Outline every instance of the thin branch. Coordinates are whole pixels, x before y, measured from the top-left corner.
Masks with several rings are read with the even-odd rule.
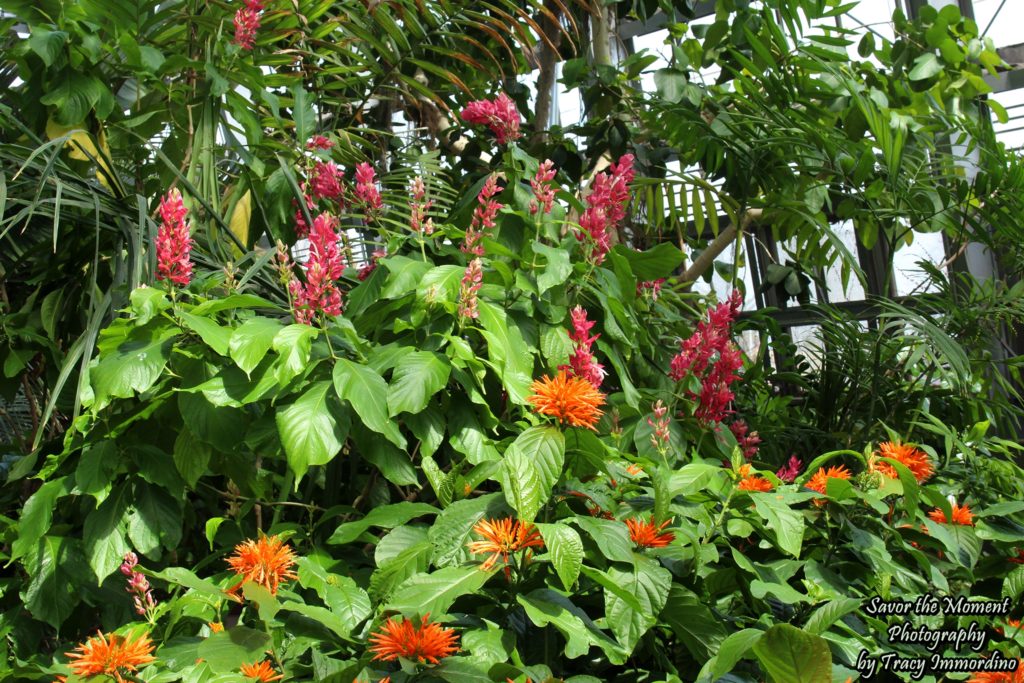
[[[739,227],[732,223],[723,230],[718,235],[684,273],[681,278],[687,289],[710,268],[715,260],[728,246],[741,237],[744,231],[751,222],[760,218],[762,214],[762,209],[748,209],[741,217]]]

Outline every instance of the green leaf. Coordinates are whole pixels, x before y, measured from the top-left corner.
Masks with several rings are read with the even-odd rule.
[[[584,552],[582,541],[577,531],[568,525],[562,524],[536,524],[542,536],[552,564],[565,590],[570,591],[575,583],[580,573]]]
[[[611,592],[605,591],[605,607],[606,619],[619,641],[628,651],[632,652],[639,640],[657,621],[657,616],[666,605],[671,585],[671,573],[660,566],[654,561],[644,557],[644,561],[638,563],[632,572],[624,571],[613,566],[608,569],[607,574],[614,582],[636,597],[642,608],[640,612]]]
[[[630,538],[627,526],[622,522],[591,517],[577,516],[574,521],[593,538],[605,556],[610,560],[634,563],[633,545]]]
[[[207,473],[213,452],[210,446],[196,437],[189,429],[183,428],[178,434],[174,444],[173,457],[175,465],[188,486],[194,488],[199,479]]]
[[[72,126],[80,124],[94,108],[98,118],[105,119],[110,112],[114,103],[113,96],[108,87],[98,78],[91,75],[87,76],[69,69],[64,69],[56,80],[46,92],[39,97],[39,102],[46,105],[53,105],[56,109],[55,121],[61,125]]]
[[[714,614],[695,593],[680,585],[673,584],[661,616],[684,644],[697,661],[705,661],[718,651],[726,636],[722,619]]]
[[[135,485],[134,496],[134,506],[128,515],[127,524],[128,536],[136,550],[154,559],[159,559],[161,546],[170,549],[176,548],[182,537],[182,513],[181,506],[165,489],[142,482]]]
[[[387,395],[387,402],[390,416],[395,416],[403,412],[418,413],[428,406],[430,398],[447,384],[451,369],[448,359],[434,352],[416,351],[405,356],[395,368]]]
[[[384,435],[390,441],[400,448],[406,448],[406,442],[395,423],[390,420],[387,402],[388,386],[382,377],[370,367],[345,359],[339,359],[334,367],[333,376],[334,387],[339,398],[349,402],[355,412],[369,429]]]
[[[415,414],[410,414],[405,417],[404,423],[420,443],[419,452],[422,458],[428,458],[433,455],[444,441],[445,425],[445,418],[440,409],[434,406],[428,406],[422,411]]]
[[[296,485],[311,466],[323,465],[331,461],[340,451],[345,437],[345,431],[328,404],[328,393],[332,384],[326,380],[312,385],[298,400],[277,412],[276,420],[280,436],[288,461],[290,469],[294,472]]]
[[[458,402],[450,411],[448,428],[450,436],[450,445],[458,452],[464,454],[469,462],[475,466],[485,462],[498,460],[502,455],[486,435],[471,405],[464,402]]]
[[[1024,566],[1018,566],[1004,577],[1002,588],[1002,596],[1008,597],[1012,600],[1016,600],[1024,591]]]
[[[509,395],[509,400],[522,405],[530,392],[532,378],[533,360],[531,347],[526,344],[518,327],[510,322],[505,312],[489,302],[481,300],[479,304],[479,321],[483,328],[483,335],[487,343],[488,358],[495,365]]]
[[[279,354],[280,358],[275,365],[275,376],[279,384],[283,385],[306,370],[310,362],[311,348],[312,341],[319,335],[319,329],[308,325],[298,324],[292,324],[281,329],[273,338],[272,348]]]
[[[11,556],[12,561],[35,549],[39,542],[51,527],[53,513],[58,499],[71,493],[74,481],[66,477],[61,477],[44,483],[24,504],[18,523],[18,538],[13,542]]]
[[[430,303],[441,302],[456,303],[461,279],[464,273],[465,269],[459,266],[450,264],[435,267],[426,272],[419,281],[417,285],[417,298]]]
[[[384,260],[383,264],[389,273],[385,284],[379,296],[380,299],[393,299],[401,297],[411,291],[417,291],[422,280],[432,268],[431,264],[421,261],[402,256],[393,256]]]
[[[21,597],[24,605],[35,618],[48,624],[59,630],[62,623],[70,614],[79,600],[79,594],[72,577],[64,569],[81,562],[80,556],[75,550],[74,541],[65,537],[46,536],[37,540],[36,547],[29,550],[24,565],[29,578]]]
[[[27,41],[29,48],[41,58],[47,68],[51,67],[60,55],[63,50],[69,35],[63,31],[52,31],[42,26],[34,26]]]
[[[762,636],[764,632],[753,628],[748,628],[729,635],[722,643],[715,656],[708,660],[703,667],[697,679],[697,683],[714,683],[732,670],[735,666]]]
[[[818,683],[831,680],[832,666],[832,657],[828,642],[819,636],[810,634],[788,624],[777,624],[771,628],[754,644],[753,649],[766,673],[777,683]]]
[[[218,673],[236,672],[242,665],[260,661],[264,658],[264,652],[271,643],[271,637],[264,632],[243,626],[235,626],[218,633],[214,633],[198,645],[197,652],[199,658],[203,659],[213,672]]]
[[[444,614],[458,597],[474,592],[481,588],[498,568],[486,572],[478,566],[446,567],[429,574],[415,574],[398,587],[386,608],[389,611],[397,611],[408,617],[427,613],[438,615]]]
[[[228,355],[230,341],[233,333],[231,329],[221,326],[211,319],[182,311],[178,314],[180,319],[188,328],[197,333],[204,342],[217,353],[222,356]]]
[[[314,132],[316,120],[312,101],[302,82],[296,82],[292,88],[292,94],[294,101],[292,112],[292,117],[295,122],[296,139],[300,144],[304,144]]]
[[[229,344],[230,358],[248,375],[259,365],[263,358],[272,346],[276,336],[282,329],[281,323],[273,319],[261,317],[255,317],[248,320],[235,330],[231,337]]]
[[[80,493],[93,496],[98,506],[110,492],[118,463],[118,449],[113,441],[103,441],[84,448],[78,466],[75,471],[75,487]],[[22,524],[24,524],[25,514],[22,514]]]
[[[942,72],[944,68],[942,64],[934,53],[929,52],[919,56],[915,61],[913,67],[909,72],[908,76],[911,81],[916,81],[925,80],[934,76]]]
[[[629,261],[631,269],[638,281],[651,281],[668,277],[675,273],[685,259],[685,254],[673,244],[668,242],[663,242],[652,248],[641,252],[617,244],[612,251],[623,256]]]
[[[83,534],[84,546],[88,562],[98,580],[97,585],[101,585],[104,579],[115,571],[123,561],[124,556],[130,549],[125,539],[129,501],[129,484],[123,483],[113,489],[109,497],[92,512],[88,514],[85,520]]]
[[[686,73],[673,68],[665,68],[654,71],[654,82],[659,96],[666,101],[673,103],[677,103],[681,101],[688,82],[688,77]]]
[[[861,601],[853,598],[841,597],[830,601],[816,610],[808,619],[804,627],[805,631],[815,635],[819,635],[827,631],[830,626],[844,616],[860,607]]]
[[[565,447],[564,436],[557,428],[550,426],[537,426],[528,429],[520,434],[505,453],[499,475],[503,491],[508,502],[517,512],[520,520],[524,522],[532,522],[539,511],[550,498],[551,489],[558,480],[563,468]]]
[[[156,578],[162,579],[176,585],[180,586],[222,599],[226,597],[226,593],[212,582],[198,577],[189,569],[182,567],[170,567],[160,572],[153,572],[152,575]]]
[[[563,596],[549,589],[537,589],[525,595],[517,595],[516,599],[525,610],[530,621],[538,627],[553,625],[566,639],[564,653],[567,658],[574,659],[587,654],[593,645],[600,647],[611,663],[618,665],[624,663],[628,655],[622,647],[598,628],[585,612]]]
[[[336,529],[327,542],[331,544],[344,544],[356,541],[369,527],[377,527],[389,529],[399,526],[415,518],[426,515],[435,515],[440,511],[435,507],[429,504],[403,501],[399,503],[375,508],[360,520],[343,524]]]
[[[349,577],[329,574],[327,580],[324,599],[331,610],[339,619],[349,633],[372,614],[372,609],[370,599],[366,592]]]
[[[398,486],[419,486],[419,477],[409,455],[404,451],[389,443],[361,425],[356,425],[351,431],[350,436],[359,455],[376,467],[387,480]]]
[[[534,241],[532,248],[535,253],[542,255],[546,258],[547,262],[543,270],[537,278],[538,293],[542,295],[546,291],[565,282],[573,271],[568,251],[559,247],[551,247]]]
[[[774,492],[750,492],[750,496],[753,501],[758,514],[768,522],[768,526],[774,531],[779,547],[795,557],[799,557],[802,544],[805,522],[802,513],[793,509],[790,502],[781,495]]]
[[[141,327],[112,327],[102,331],[98,345],[101,351],[99,358],[89,372],[90,381],[94,394],[93,410],[99,410],[108,404],[111,398],[128,398],[148,390],[159,378],[169,357],[177,331],[162,320],[155,320]]]
[[[428,537],[433,549],[431,560],[434,565],[440,567],[455,563],[459,557],[468,554],[465,547],[473,526],[484,517],[493,518],[498,516],[505,510],[501,494],[493,493],[475,498],[456,501],[442,511],[429,530]]]

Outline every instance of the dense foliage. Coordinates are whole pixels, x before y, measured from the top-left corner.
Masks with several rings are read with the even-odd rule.
[[[790,347],[767,315],[741,316],[742,292],[704,297],[689,291],[696,277],[736,271],[714,259],[758,220],[770,224],[805,260],[780,265],[778,288],[798,298],[815,269],[839,260],[847,277],[864,277],[830,227],[849,218],[864,246],[934,230],[997,244],[1011,243],[1016,224],[994,231],[1021,199],[1012,161],[978,122],[983,67],[996,67],[974,24],[947,10],[910,21],[896,15],[897,42],[860,45],[864,61],[845,64],[843,31],[823,28],[845,10],[832,2],[720,3],[714,23],[699,32],[672,23],[673,60],[646,95],[634,83],[650,62],[641,54],[613,66],[599,48],[565,62],[564,82],[582,90],[591,116],[570,135],[520,118],[525,94],[511,83],[479,100],[507,49],[516,65],[576,48],[588,18],[596,42],[612,10],[547,3],[183,3],[118,2],[109,22],[106,3],[0,3],[23,38],[6,47],[1,146],[4,396],[32,400],[35,423],[3,459],[2,556],[10,571],[0,582],[1,673],[17,680],[273,681],[848,681],[866,656],[966,656],[951,642],[933,649],[892,638],[899,625],[981,629],[984,645],[970,656],[1017,662],[1024,577],[1024,491],[1007,428],[1017,417],[1013,359],[995,364],[982,334],[1020,320],[1018,285],[948,281],[912,310],[887,301],[873,330],[826,309],[815,365]],[[924,595],[1008,603],[999,615],[883,615],[876,600],[916,600]],[[404,143],[389,132],[395,110],[423,123],[430,139]],[[977,145],[980,170],[970,179],[958,170],[949,140]],[[745,357],[733,339],[744,329],[760,334],[760,357]],[[696,84],[697,67],[722,66],[718,84]],[[773,369],[763,358],[775,346],[793,363]],[[683,162],[684,174],[666,170],[666,149]],[[688,216],[695,231],[664,240]]]

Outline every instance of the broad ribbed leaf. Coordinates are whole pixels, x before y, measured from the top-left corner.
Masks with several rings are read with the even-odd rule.
[[[282,327],[281,323],[273,319],[261,317],[255,317],[248,320],[236,329],[232,335],[229,344],[229,351],[231,359],[247,374],[257,367],[271,347],[277,334],[281,331]]]
[[[832,666],[832,655],[827,641],[819,636],[808,633],[788,624],[777,624],[771,628],[754,644],[753,649],[766,673],[777,683],[817,683],[831,680]]]
[[[521,521],[532,522],[538,512],[549,499],[552,487],[559,480],[564,462],[564,436],[558,429],[550,426],[530,427],[519,435],[504,455],[499,477],[507,501],[517,512]]]
[[[242,664],[249,664],[262,660],[264,652],[270,643],[270,636],[263,632],[243,626],[236,626],[218,633],[212,634],[198,646],[197,653],[215,673],[236,672]]]
[[[639,612],[612,592],[605,591],[605,610],[608,623],[621,644],[631,653],[639,640],[657,621],[657,616],[665,606],[671,584],[671,574],[652,560],[647,559],[637,564],[632,572],[622,570],[614,566],[609,568],[607,575],[617,584],[636,597],[642,608]]]
[[[496,570],[484,571],[478,566],[453,566],[440,569],[430,574],[415,574],[398,587],[386,609],[398,611],[407,616],[421,615],[425,613],[444,614],[459,596],[478,591]]]
[[[331,384],[327,381],[321,381],[311,386],[298,400],[277,412],[276,420],[280,436],[288,461],[290,469],[294,472],[296,485],[311,466],[323,465],[335,457],[341,449],[345,434],[328,403],[328,394]]]
[[[372,509],[367,515],[360,520],[343,524],[331,535],[327,542],[331,544],[342,544],[349,543],[358,539],[360,535],[372,526],[390,529],[401,525],[412,519],[425,515],[433,515],[439,513],[437,508],[426,503],[404,502],[384,506]]]
[[[370,429],[385,436],[394,444],[400,448],[406,448],[406,441],[389,415],[387,401],[388,386],[384,379],[370,367],[345,359],[338,359],[333,372],[334,387],[340,399],[348,401],[366,426]]]
[[[579,576],[584,555],[583,545],[578,533],[575,529],[564,524],[537,524],[545,543],[551,562],[565,589],[570,591]]]
[[[405,356],[398,364],[393,373],[391,383],[387,393],[387,402],[390,416],[395,416],[403,412],[418,413],[426,407],[431,397],[446,385],[451,371],[451,366],[448,359],[436,353],[424,351],[416,351]]]

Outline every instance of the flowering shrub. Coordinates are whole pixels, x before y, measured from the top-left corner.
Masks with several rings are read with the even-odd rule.
[[[32,678],[213,682],[222,680],[457,681],[716,681],[831,681],[856,676],[858,657],[918,652],[917,645],[884,642],[895,619],[868,610],[871,597],[914,599],[927,593],[995,599],[1022,595],[1024,569],[1004,570],[1021,556],[1024,504],[1003,502],[983,486],[985,431],[918,444],[881,432],[878,444],[773,462],[760,461],[758,432],[733,417],[735,390],[752,368],[734,341],[742,297],[736,292],[693,321],[682,315],[684,295],[673,278],[685,255],[667,243],[641,253],[614,243],[635,180],[631,157],[623,156],[585,192],[577,227],[552,208],[559,190],[557,169],[515,147],[519,119],[501,99],[469,106],[462,118],[490,127],[508,154],[464,200],[465,212],[438,215],[417,177],[401,207],[389,206],[371,166],[359,163],[350,184],[334,161],[298,155],[304,174],[294,232],[309,235],[309,257],[297,266],[284,246],[276,259],[281,292],[218,286],[192,264],[185,206],[174,191],[162,200],[154,282],[133,291],[129,308],[103,331],[82,392],[85,411],[43,467],[10,546],[10,558],[28,577],[15,627],[48,634],[46,648],[14,651],[19,673]],[[339,215],[348,206],[369,225],[401,223],[361,268],[347,262]],[[985,653],[1017,653],[1022,637],[1008,631],[987,641]],[[330,141],[316,136],[305,144],[307,155],[331,149]]]

